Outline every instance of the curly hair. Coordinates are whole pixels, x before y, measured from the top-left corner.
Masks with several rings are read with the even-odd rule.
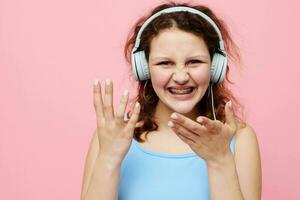
[[[219,39],[217,33],[207,21],[201,17],[195,14],[187,12],[175,12],[171,13],[163,14],[153,20],[144,30],[141,39],[140,48],[144,49],[147,61],[149,60],[150,45],[153,38],[158,35],[161,30],[168,29],[174,27],[187,32],[195,34],[195,35],[203,38],[208,47],[211,59],[213,54],[219,47]],[[131,65],[131,52],[135,42],[138,31],[146,20],[152,15],[166,8],[177,6],[187,6],[198,10],[209,16],[216,24],[220,30],[225,44],[225,49],[228,55],[229,61],[240,61],[241,57],[237,46],[230,36],[227,26],[222,19],[218,18],[208,6],[204,5],[193,5],[190,3],[182,3],[168,2],[155,7],[152,11],[138,20],[131,29],[126,41],[124,49],[125,60]],[[133,137],[140,142],[146,141],[141,138],[141,134],[145,131],[146,138],[150,131],[154,131],[158,129],[158,126],[154,118],[154,111],[159,99],[151,85],[151,80],[148,80],[149,84],[145,85],[147,81],[139,81],[137,91],[138,89],[138,95],[129,101],[138,101],[141,106],[139,117],[139,122],[143,122],[141,126],[135,128]],[[240,124],[246,125],[241,116],[243,116],[243,107],[232,93],[227,86],[228,83],[233,84],[228,77],[231,68],[227,64],[227,70],[223,82],[213,85],[214,101],[216,118],[224,123],[225,121],[225,115],[224,108],[227,101],[232,100],[233,108],[238,121],[243,122]],[[211,106],[211,101],[209,97],[209,90],[208,88],[202,99],[196,105],[199,109],[199,115],[202,115],[212,119],[213,115]],[[133,77],[131,67],[129,67],[130,76]],[[131,111],[128,111],[127,115],[129,115]]]

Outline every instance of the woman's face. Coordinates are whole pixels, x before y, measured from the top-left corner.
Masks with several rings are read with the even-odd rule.
[[[205,93],[209,84],[210,78],[210,66],[211,64],[209,51],[206,44],[202,38],[191,33],[180,30],[176,28],[162,30],[155,38],[153,38],[150,45],[149,62],[150,74],[153,88],[162,103],[171,109],[181,114],[189,113],[201,99]],[[186,91],[187,93],[183,94],[184,90],[181,89],[193,89],[192,92]],[[174,91],[175,88],[182,90]]]

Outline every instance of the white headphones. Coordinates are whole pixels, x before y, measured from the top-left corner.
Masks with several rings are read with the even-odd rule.
[[[224,48],[224,45],[220,31],[212,19],[205,14],[196,9],[190,7],[180,6],[176,6],[178,7],[173,7],[162,10],[156,13],[146,20],[138,32],[134,47],[131,53],[131,57],[132,69],[136,80],[140,81],[150,79],[150,74],[148,65],[145,54],[144,50],[138,51],[140,43],[140,38],[143,31],[151,21],[162,14],[167,13],[186,11],[196,14],[200,16],[209,22],[215,30],[218,35],[219,39],[219,45],[220,47],[217,52],[214,53],[211,65],[211,82],[215,83],[219,83],[223,81],[226,73],[227,65],[227,54]]]

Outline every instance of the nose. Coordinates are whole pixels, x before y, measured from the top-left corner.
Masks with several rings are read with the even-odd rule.
[[[183,84],[187,82],[189,79],[189,73],[187,68],[185,67],[181,68],[176,68],[174,72],[173,73],[173,80],[179,84]]]

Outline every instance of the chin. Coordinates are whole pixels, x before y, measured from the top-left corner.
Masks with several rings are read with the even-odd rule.
[[[168,94],[165,102],[168,106],[170,108],[176,112],[183,114],[186,114],[192,111],[197,104],[201,99],[203,95],[202,94],[201,96],[202,92],[198,90],[196,90],[193,95],[189,98],[183,100],[175,98],[172,95]]]
[[[169,108],[175,112],[182,114],[187,114],[193,111],[193,110],[197,103],[187,102],[182,101],[184,102],[179,102],[173,103],[168,105]]]

